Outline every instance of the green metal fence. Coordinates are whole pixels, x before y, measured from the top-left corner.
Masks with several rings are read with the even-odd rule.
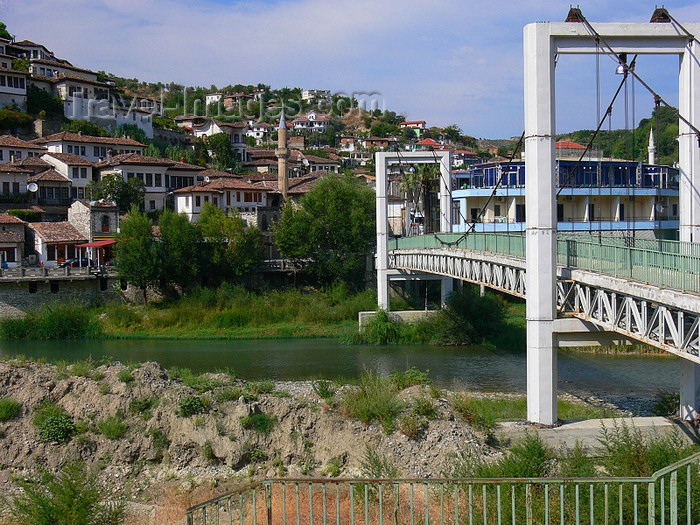
[[[558,263],[567,267],[583,269],[685,291],[700,292],[700,243],[645,239],[628,239],[582,234],[558,234],[557,253]],[[459,234],[438,234],[392,239],[389,244],[389,249],[426,249],[443,248],[466,249],[519,257],[524,257],[526,252],[525,235],[520,233],[511,234],[497,233],[471,233],[466,236]]]
[[[187,512],[187,525],[259,525],[367,525],[371,524],[387,525],[536,524],[604,524],[692,525],[700,522],[700,452],[657,472],[649,477],[613,478],[447,479],[274,479],[248,485],[237,491],[190,508]]]

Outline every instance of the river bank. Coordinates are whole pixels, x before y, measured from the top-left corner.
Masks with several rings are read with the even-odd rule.
[[[243,381],[226,372],[198,375],[183,369],[166,370],[155,363],[133,366],[80,362],[66,367],[12,359],[0,363],[0,414],[3,446],[0,450],[0,491],[8,495],[16,490],[13,479],[34,475],[40,467],[55,470],[68,460],[79,459],[100,473],[116,493],[125,493],[130,501],[147,504],[166,499],[179,502],[181,512],[192,499],[200,500],[219,485],[268,476],[364,476],[367,451],[372,449],[406,477],[435,477],[441,475],[453,455],[467,453],[490,459],[504,453],[492,435],[496,420],[522,418],[523,397],[519,396],[444,390],[434,386],[426,374],[415,369],[385,377],[366,375],[355,385],[318,381]],[[570,419],[629,415],[633,411],[601,398],[595,401],[565,394],[560,399],[561,414]],[[380,401],[368,408],[354,394],[359,391]]]

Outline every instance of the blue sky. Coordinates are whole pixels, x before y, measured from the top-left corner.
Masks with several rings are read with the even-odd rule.
[[[344,0],[210,1],[158,0],[0,0],[0,18],[17,38],[39,41],[75,65],[146,80],[209,86],[245,83],[329,89],[335,92],[380,92],[387,108],[436,125],[458,124],[465,132],[478,137],[495,138],[519,135],[523,125],[523,90],[522,27],[533,21],[564,21],[570,1],[514,0],[475,1],[471,0]],[[566,57],[557,67],[557,127],[559,132],[596,127],[595,59]],[[656,4],[639,0],[593,1],[580,5],[590,22],[647,22]],[[640,58],[637,70],[671,102],[677,102],[677,60]],[[680,22],[700,22],[700,1],[673,1],[664,4]],[[601,103],[605,106],[618,81],[610,60],[601,60]],[[637,85],[636,121],[648,115],[654,103]],[[613,127],[624,127],[624,107],[614,109]]]

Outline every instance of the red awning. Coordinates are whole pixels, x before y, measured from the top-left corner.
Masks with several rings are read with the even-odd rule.
[[[99,247],[99,248],[111,245],[115,243],[116,241],[112,239],[105,239],[107,240],[102,240],[91,242],[93,243],[88,243],[77,245],[76,246],[77,248],[90,247]]]

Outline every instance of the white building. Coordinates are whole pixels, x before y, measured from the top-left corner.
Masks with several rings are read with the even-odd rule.
[[[223,94],[221,93],[210,93],[205,95],[205,105],[208,106],[211,104],[215,104],[222,100]]]
[[[93,163],[106,159],[110,149],[114,155],[128,153],[142,154],[145,147],[142,143],[127,137],[99,137],[64,131],[41,138],[33,141],[34,145],[45,146],[49,153],[71,153],[80,156]]]
[[[263,122],[259,122],[250,124],[250,128],[245,135],[255,138],[257,144],[264,142],[269,140],[274,127],[270,124]]]
[[[95,168],[98,172],[100,180],[106,176],[116,174],[120,175],[125,181],[135,177],[143,180],[145,186],[144,207],[145,211],[165,210],[166,195],[173,190],[187,186],[194,185],[199,175],[203,171],[202,167],[158,157],[147,157],[139,154],[131,153],[114,156],[108,156],[106,160],[96,164]]]
[[[220,172],[222,175],[207,182],[203,182],[187,187],[175,191],[175,211],[186,215],[192,223],[198,222],[200,214],[207,202],[227,212],[235,208],[242,214],[255,212],[256,208],[267,206],[268,190],[225,173]]]
[[[0,162],[6,162],[34,156],[39,156],[46,152],[46,148],[32,142],[25,141],[14,136],[8,135],[0,136]]]
[[[38,260],[44,267],[54,267],[68,259],[76,258],[77,254],[76,245],[87,242],[87,238],[68,222],[38,222],[28,224],[29,232],[33,235],[34,247],[38,255]]]
[[[246,137],[249,130],[248,124],[243,122],[224,122],[212,118],[208,118],[203,122],[199,124],[194,124],[193,128],[195,137],[207,137],[220,133],[224,133],[229,136],[231,147],[240,162],[247,162],[250,158],[247,151],[247,146]]]
[[[319,113],[313,111],[306,114],[299,115],[292,122],[294,131],[323,131],[330,125],[330,120],[326,114]]]
[[[330,90],[306,89],[302,91],[302,100],[307,102],[315,100],[328,100],[332,98]]]
[[[10,68],[0,67],[0,108],[8,106],[16,106],[20,108],[26,108],[27,81],[30,75],[28,73],[14,70]]]
[[[26,59],[31,59],[48,60],[57,61],[52,51],[48,50],[44,45],[27,40],[22,40],[11,43],[13,47],[18,50],[18,55]]]
[[[45,154],[40,158],[52,165],[55,170],[71,182],[70,195],[72,199],[82,199],[92,197],[85,192],[89,185],[93,180],[93,170],[94,164],[82,157],[73,153],[63,153],[54,152]]]

